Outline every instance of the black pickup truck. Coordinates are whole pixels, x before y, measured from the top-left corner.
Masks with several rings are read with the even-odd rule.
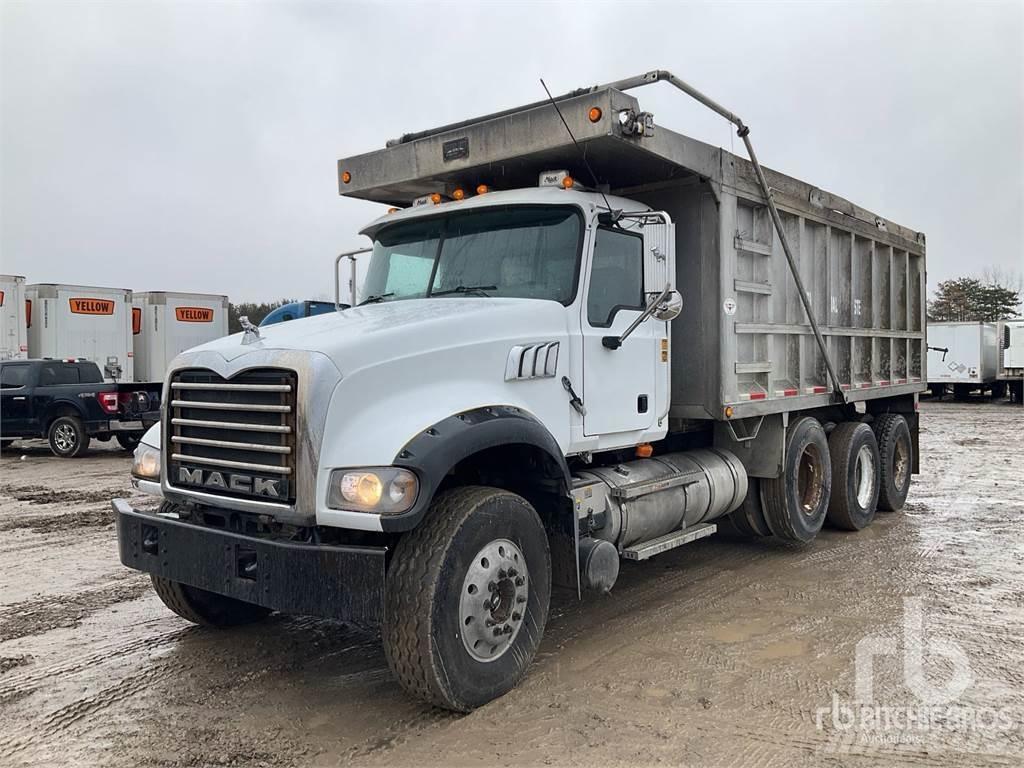
[[[67,458],[81,456],[88,448],[91,439],[108,440],[113,436],[125,450],[132,450],[146,430],[159,420],[160,384],[125,384],[105,383],[98,367],[93,361],[37,359],[0,362],[0,446],[6,448],[18,438],[46,438],[54,455]]]

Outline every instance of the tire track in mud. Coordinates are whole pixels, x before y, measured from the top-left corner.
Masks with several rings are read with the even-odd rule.
[[[150,591],[150,580],[134,575],[107,586],[66,595],[44,596],[4,606],[0,611],[0,642],[41,634],[57,628],[74,628],[91,615],[112,605],[137,599]]]

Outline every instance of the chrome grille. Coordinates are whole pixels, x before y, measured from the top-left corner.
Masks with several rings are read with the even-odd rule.
[[[187,369],[176,373],[171,381],[168,402],[167,446],[169,484],[183,490],[196,490],[217,495],[289,504],[294,504],[296,385],[295,372],[277,369],[250,370],[228,379],[206,369]]]

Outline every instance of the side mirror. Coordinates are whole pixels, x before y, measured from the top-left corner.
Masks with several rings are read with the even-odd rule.
[[[681,314],[683,303],[681,294],[677,290],[672,290],[665,299],[658,303],[653,312],[653,316],[658,320],[663,321],[669,321],[673,320]]]
[[[671,288],[671,285],[666,285],[662,292],[656,297],[652,299],[639,317],[619,336],[606,336],[602,338],[602,345],[606,348],[612,350],[618,349],[637,327],[649,317],[653,316],[660,320],[672,320],[680,314],[682,307],[682,299],[680,294]]]

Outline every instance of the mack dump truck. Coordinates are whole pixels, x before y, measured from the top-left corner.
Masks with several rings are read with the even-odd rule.
[[[641,561],[714,533],[727,520],[746,534],[808,543],[826,523],[853,532],[870,524],[877,510],[899,510],[918,467],[918,393],[925,389],[925,241],[922,235],[794,178],[760,167],[741,119],[667,72],[657,71],[390,141],[385,148],[338,161],[340,195],[379,202],[390,209],[363,229],[372,253],[360,301],[333,313],[245,331],[189,350],[174,360],[166,378],[163,419],[136,450],[133,474],[138,487],[163,497],[153,512],[114,499],[121,561],[151,574],[155,590],[171,610],[198,624],[220,627],[251,622],[277,611],[379,626],[389,666],[407,692],[442,707],[466,712],[507,692],[524,676],[542,638],[553,586],[583,596],[612,590],[622,561]],[[635,94],[638,86],[667,82],[734,122],[750,160],[658,126]]]

